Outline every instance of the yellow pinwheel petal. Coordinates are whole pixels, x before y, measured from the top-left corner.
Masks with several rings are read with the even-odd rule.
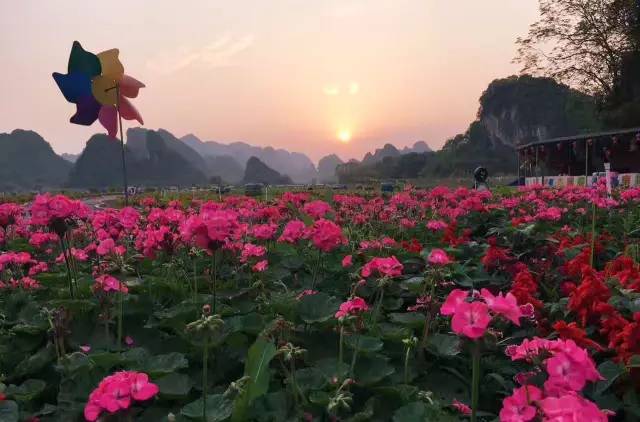
[[[100,104],[104,105],[108,105],[115,106],[117,102],[117,91],[116,86],[117,82],[115,78],[104,76],[97,76],[92,82],[92,93],[95,98]]]
[[[102,76],[111,78],[119,81],[124,73],[124,68],[122,64],[119,59],[119,50],[115,48],[96,54],[100,61],[102,71],[101,72]]]

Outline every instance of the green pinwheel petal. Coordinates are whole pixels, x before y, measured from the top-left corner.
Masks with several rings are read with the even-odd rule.
[[[74,41],[70,55],[68,65],[68,73],[79,72],[86,74],[90,79],[101,74],[101,66],[99,58],[94,54],[85,50],[78,41]]]

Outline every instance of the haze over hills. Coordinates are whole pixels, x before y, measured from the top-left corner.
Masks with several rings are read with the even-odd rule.
[[[268,166],[290,176],[292,180],[298,183],[309,183],[317,177],[316,169],[313,163],[304,153],[292,152],[282,149],[275,149],[269,146],[265,147],[253,146],[243,142],[235,142],[228,144],[224,144],[213,141],[208,141],[204,142],[192,134],[188,134],[180,139],[204,157],[228,156],[232,157],[244,168],[247,162],[251,157],[255,157]]]
[[[485,165],[492,174],[515,173],[515,145],[539,139],[596,131],[602,127],[597,115],[594,98],[580,93],[550,79],[524,76],[494,80],[480,98],[477,119],[471,123],[466,131],[449,139],[441,150],[433,152],[422,140],[400,150],[390,143],[365,155],[361,161],[351,160],[345,164],[335,153],[322,158],[316,167],[305,154],[267,147],[253,146],[243,142],[224,144],[212,141],[204,142],[192,134],[179,138],[164,129],[154,130],[133,127],[127,131],[127,159],[130,184],[142,186],[188,186],[222,182],[236,184],[249,181],[308,183],[314,181],[329,183],[340,181],[345,183],[386,178],[434,178],[467,175],[478,165]],[[6,190],[44,189],[61,187],[90,188],[120,187],[121,182],[121,154],[119,142],[105,135],[94,135],[74,162],[74,155],[57,156],[44,139],[32,131],[16,130],[11,133],[0,134],[0,189]]]
[[[485,166],[491,174],[514,174],[516,170],[515,146],[536,140],[596,131],[602,127],[598,118],[594,98],[576,91],[549,78],[540,78],[528,76],[512,77],[494,80],[479,99],[478,118],[472,122],[466,132],[449,138],[441,150],[434,152],[413,152],[402,155],[391,145],[387,145],[371,154],[367,154],[361,162],[354,161],[338,166],[339,180],[344,183],[385,178],[434,178],[469,175],[479,165]]]

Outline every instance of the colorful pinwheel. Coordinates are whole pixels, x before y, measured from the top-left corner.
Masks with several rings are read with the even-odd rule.
[[[128,99],[137,97],[140,88],[146,87],[143,83],[129,76],[124,74],[124,68],[118,57],[119,49],[113,49],[102,52],[96,55],[83,49],[79,41],[74,41],[69,59],[67,74],[53,73],[53,77],[65,98],[70,102],[76,104],[77,111],[70,119],[71,123],[89,126],[98,119],[110,136],[115,137],[118,132],[118,115],[127,120],[136,120],[143,125],[142,117],[136,109]]]

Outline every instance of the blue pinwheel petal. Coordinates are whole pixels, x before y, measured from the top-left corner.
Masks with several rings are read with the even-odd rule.
[[[71,117],[70,122],[76,124],[88,126],[92,124],[97,120],[101,106],[95,99],[92,95],[90,95],[79,98],[76,104],[77,110],[75,114]]]
[[[101,64],[99,58],[94,54],[83,49],[81,45],[78,41],[74,41],[70,55],[68,65],[68,73],[80,72],[85,74],[91,79],[101,74]]]
[[[53,77],[66,100],[72,103],[77,103],[80,98],[92,95],[91,88],[91,80],[86,74],[78,72],[67,74],[53,73]]]

